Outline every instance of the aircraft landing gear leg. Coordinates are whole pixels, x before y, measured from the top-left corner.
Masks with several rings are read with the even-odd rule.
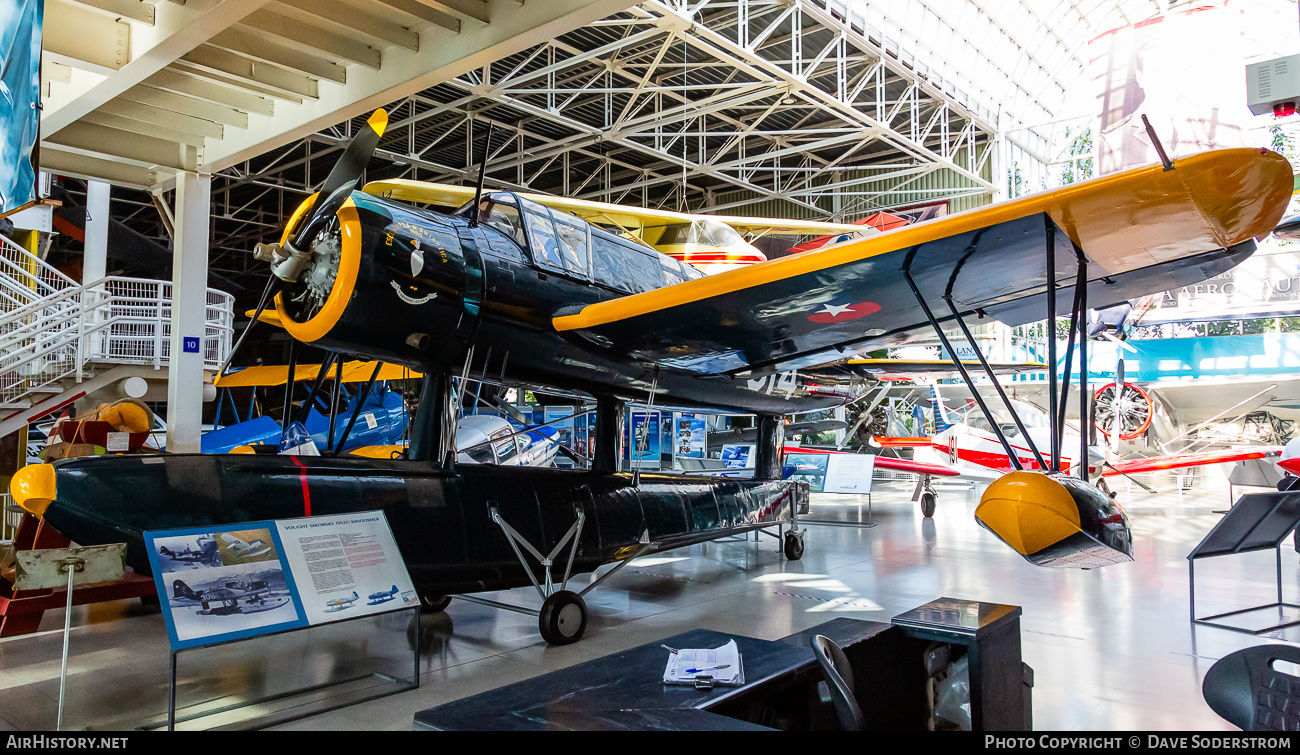
[[[580,594],[567,590],[567,584],[577,552],[586,514],[581,508],[575,508],[576,521],[551,551],[545,556],[505,521],[494,504],[490,509],[491,519],[501,528],[518,560],[543,601],[539,611],[466,595],[457,596],[468,601],[537,616],[541,635],[550,645],[563,645],[575,642],[582,637],[587,625],[588,615],[585,601],[580,597],[601,581],[591,584]],[[557,589],[552,577],[551,568],[567,545],[569,553],[561,582]],[[524,555],[524,549],[542,566],[544,585],[540,583]]]

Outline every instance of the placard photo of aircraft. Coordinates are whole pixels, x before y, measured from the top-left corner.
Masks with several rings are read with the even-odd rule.
[[[169,602],[176,633],[181,641],[248,630],[294,620],[297,616],[281,566],[277,563],[208,568],[200,577],[172,579]]]
[[[368,597],[368,605],[377,605],[394,600],[399,590],[398,585],[393,585],[390,590],[372,593]]]
[[[326,612],[335,612],[345,610],[352,607],[355,602],[360,599],[358,593],[354,590],[350,598],[338,598],[329,600],[325,602],[326,608]]]
[[[222,562],[216,539],[210,536],[203,535],[198,537],[176,538],[178,542],[160,546],[158,551],[163,572],[168,572],[199,568],[203,566],[219,566]]]
[[[217,535],[218,545],[222,563],[228,566],[238,564],[278,560],[278,556],[269,530],[264,529],[224,532]]]

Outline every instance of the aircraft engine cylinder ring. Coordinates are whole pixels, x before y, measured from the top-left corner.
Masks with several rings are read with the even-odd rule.
[[[1093,398],[1097,430],[1108,438],[1112,436],[1114,429],[1115,413],[1117,409],[1123,416],[1123,429],[1120,435],[1121,440],[1132,440],[1141,436],[1150,426],[1154,412],[1154,404],[1149,394],[1139,385],[1125,382],[1123,395],[1116,400],[1117,383],[1111,382],[1099,388],[1095,393]]]

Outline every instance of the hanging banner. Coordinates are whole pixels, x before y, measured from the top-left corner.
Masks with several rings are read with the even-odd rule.
[[[36,170],[32,158],[39,132],[40,102],[40,71],[43,17],[43,0],[0,0],[0,216],[36,200]]]
[[[382,511],[143,533],[173,650],[208,645],[416,606],[418,597]]]
[[[1099,32],[1088,41],[1082,59],[1089,61],[1084,73],[1092,83],[1100,124],[1097,140],[1098,176],[1159,162],[1141,118],[1145,113],[1171,159],[1211,149],[1246,146],[1246,130],[1256,125],[1247,106],[1245,63],[1281,47],[1280,53],[1289,52],[1295,32],[1295,5],[1290,3],[1262,3],[1249,0],[1206,0],[1172,7],[1145,18],[1134,17],[1131,24]]]
[[[1288,317],[1300,314],[1300,254],[1294,243],[1281,244],[1268,238],[1261,243],[1257,252],[1234,268],[1197,284],[1166,291],[1139,322],[1140,326],[1171,322],[1208,321],[1265,317]]]

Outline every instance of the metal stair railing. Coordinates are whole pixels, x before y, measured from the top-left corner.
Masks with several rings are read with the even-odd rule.
[[[152,365],[156,369],[168,364],[170,345],[171,282],[110,276],[86,285],[79,284],[7,238],[0,236],[0,405],[20,405],[38,393],[58,392],[56,385],[69,378],[83,379],[95,363]],[[229,353],[233,339],[234,297],[224,292],[207,289],[202,351],[207,369],[217,369]]]

